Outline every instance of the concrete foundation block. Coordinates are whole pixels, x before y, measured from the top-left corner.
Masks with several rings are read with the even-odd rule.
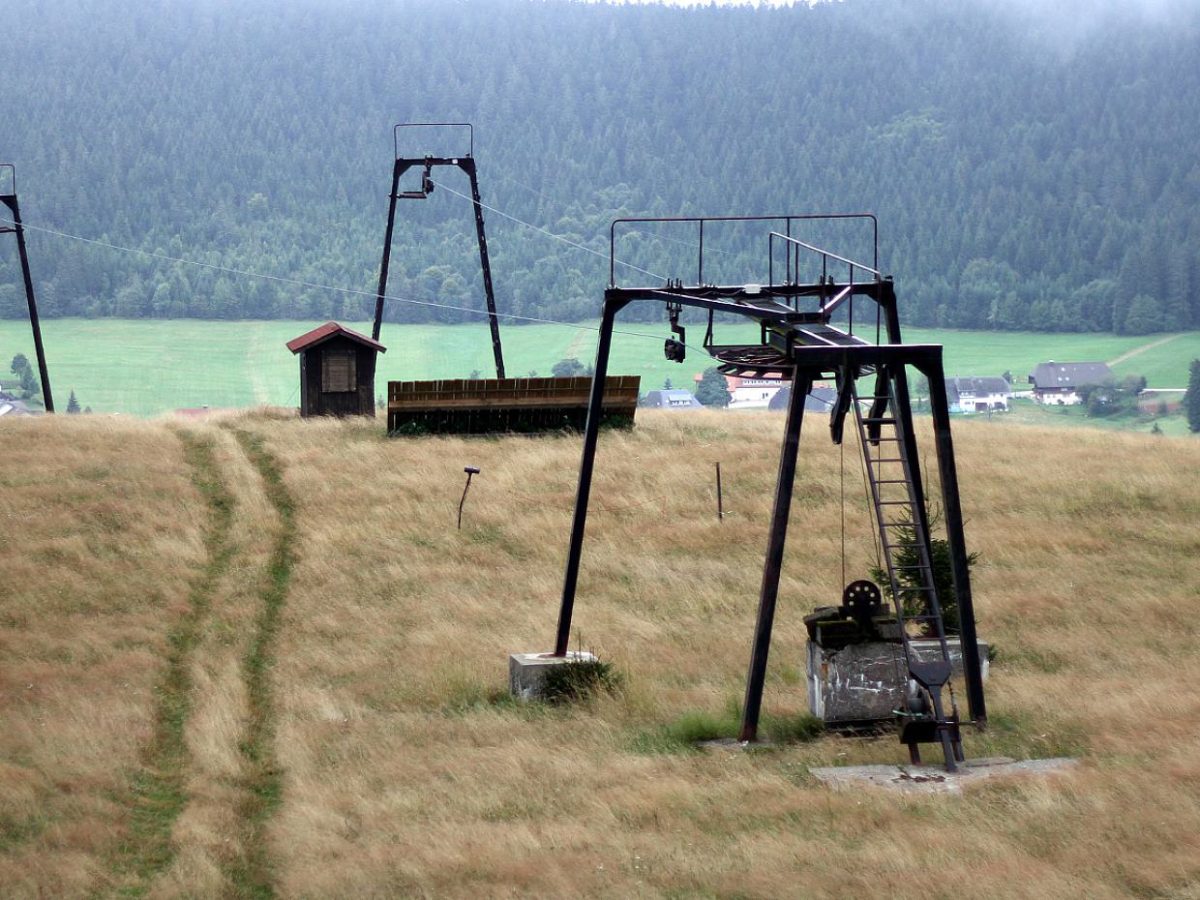
[[[509,655],[509,672],[510,692],[513,697],[523,700],[535,700],[542,696],[546,673],[550,668],[566,664],[582,662],[593,662],[597,659],[592,653],[585,651],[568,651],[565,657],[557,657],[550,653],[515,653]]]
[[[901,707],[907,672],[902,645],[891,642],[869,642],[850,645],[837,650],[828,650],[811,641],[808,645],[807,675],[810,711],[829,724],[866,723],[893,719],[893,710]],[[914,640],[909,643],[919,659],[931,661],[941,658],[937,640]],[[953,677],[962,677],[962,656],[960,640],[947,640]],[[988,672],[988,643],[979,641],[982,677],[986,680]]]

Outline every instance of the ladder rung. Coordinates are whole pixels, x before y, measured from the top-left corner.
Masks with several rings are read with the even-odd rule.
[[[912,500],[903,500],[901,501],[879,501],[879,506],[892,506],[899,505],[912,506]]]
[[[879,485],[888,484],[911,484],[911,482],[906,479],[875,479],[875,484]]]
[[[901,463],[905,461],[901,458],[874,458],[870,460],[873,463]]]
[[[864,424],[895,425],[898,421],[894,418],[874,417],[865,417],[861,420]]]

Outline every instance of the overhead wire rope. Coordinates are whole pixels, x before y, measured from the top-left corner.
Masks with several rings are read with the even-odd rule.
[[[163,261],[187,265],[236,276],[262,279],[302,287],[376,299],[377,292],[325,284],[200,261],[144,249],[129,247],[98,239],[85,237],[56,229],[23,222],[21,226],[25,229],[104,248],[119,252],[141,255]],[[385,294],[384,300],[425,307],[442,309],[489,317],[493,314],[486,310],[389,294]],[[497,312],[496,317],[517,321],[599,332],[599,326],[559,321],[547,318]],[[661,336],[614,328],[612,333],[661,341]],[[15,221],[0,216],[0,224],[15,225]],[[594,253],[590,248],[582,247]]]
[[[609,255],[550,231],[535,224],[528,222],[501,210],[479,201],[480,207],[570,246],[607,260]],[[666,277],[628,262],[618,259],[613,259],[615,263],[661,280],[666,281]],[[473,204],[476,202],[473,198],[454,189],[442,183],[431,179],[431,183],[444,190]]]

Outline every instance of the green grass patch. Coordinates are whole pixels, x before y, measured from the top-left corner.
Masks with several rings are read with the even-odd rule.
[[[298,364],[284,343],[321,323],[313,321],[253,321],[77,319],[46,319],[42,325],[52,386],[64,398],[74,389],[80,404],[95,411],[153,415],[181,408],[240,408],[263,404],[293,407],[299,402]],[[989,332],[910,328],[904,330],[905,341],[943,344],[946,375],[998,375],[1008,370],[1020,386],[1039,361],[1110,361],[1143,347],[1150,348],[1115,366],[1118,375],[1145,374],[1151,387],[1186,387],[1188,362],[1200,356],[1200,332],[1188,332],[1153,348],[1165,335],[1057,334]],[[382,399],[387,381],[464,377],[475,369],[488,376],[493,370],[492,351],[486,323],[455,325],[384,325],[381,339],[390,351],[378,359],[376,394]],[[609,374],[640,375],[643,391],[661,388],[668,377],[674,386],[691,388],[694,376],[713,364],[709,356],[695,347],[682,365],[662,358],[665,323],[618,322],[621,333],[614,335]],[[564,357],[594,360],[597,332],[595,321],[566,325],[500,325],[509,375],[550,374],[551,366]],[[0,372],[18,351],[34,358],[29,326],[25,320],[0,320]],[[720,341],[758,340],[756,325],[718,325]],[[347,326],[370,333],[370,322],[347,322]]]

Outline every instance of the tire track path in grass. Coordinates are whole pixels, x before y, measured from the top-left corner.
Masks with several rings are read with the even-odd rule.
[[[212,441],[183,430],[178,432],[192,481],[208,506],[203,540],[208,558],[190,593],[187,608],[169,633],[165,675],[156,690],[153,736],[144,751],[141,770],[134,776],[132,788],[132,810],[128,842],[121,850],[116,866],[122,895],[140,896],[146,893],[153,879],[167,869],[175,855],[171,831],[187,802],[186,782],[189,754],[184,731],[194,705],[191,657],[201,638],[217,586],[235,551],[230,537],[236,500],[222,479]]]
[[[1139,346],[1122,354],[1106,363],[1111,367],[1115,366],[1151,350],[1156,349],[1181,337],[1181,334],[1173,334]]]
[[[233,426],[231,430],[243,451],[260,474],[266,495],[278,518],[278,527],[261,594],[261,604],[243,668],[250,712],[241,749],[245,765],[245,797],[237,811],[243,832],[243,855],[231,864],[228,876],[238,897],[275,897],[273,864],[268,847],[267,825],[280,804],[282,792],[282,773],[274,750],[275,714],[271,675],[276,645],[294,562],[293,546],[296,536],[294,502],[283,480],[283,470],[278,460],[266,449],[261,437]]]

